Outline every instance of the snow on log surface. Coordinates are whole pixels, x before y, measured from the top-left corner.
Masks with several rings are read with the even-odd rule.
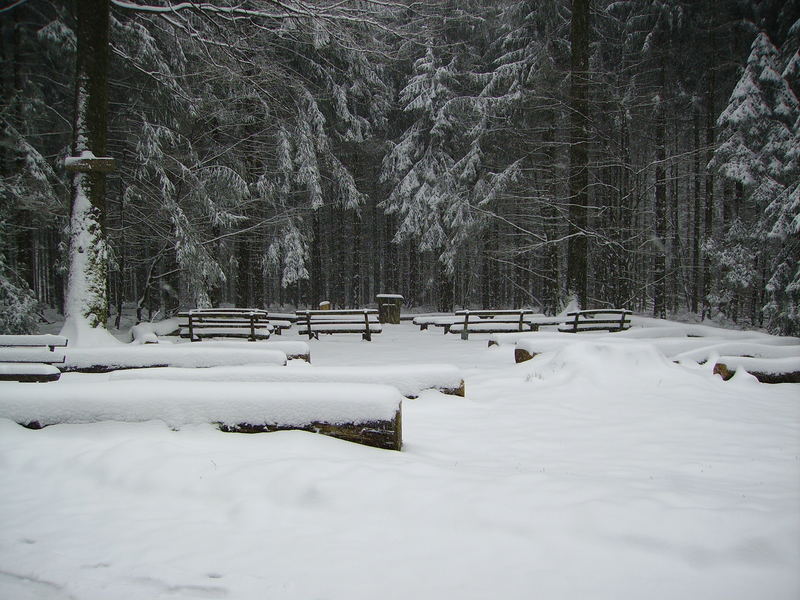
[[[105,372],[121,369],[171,366],[192,368],[251,364],[270,365],[285,365],[287,360],[285,353],[279,350],[256,348],[207,347],[200,344],[148,344],[144,345],[123,345],[108,347],[67,349],[66,360],[62,367],[63,371]]]
[[[398,390],[405,397],[417,397],[424,389],[434,389],[451,394],[464,396],[464,382],[461,370],[451,365],[400,365],[387,367],[375,366],[353,367],[305,367],[289,368],[267,367],[222,367],[199,370],[193,369],[148,369],[132,371],[122,371],[111,374],[110,379],[114,381],[131,380],[147,380],[281,382],[356,383],[369,383],[390,385]]]
[[[288,341],[277,341],[272,339],[268,341],[262,340],[252,342],[211,340],[202,342],[204,347],[215,348],[228,348],[240,350],[277,350],[285,353],[288,359],[301,359],[310,363],[310,347],[308,343],[304,341],[286,340]],[[179,347],[186,347],[182,345]]]

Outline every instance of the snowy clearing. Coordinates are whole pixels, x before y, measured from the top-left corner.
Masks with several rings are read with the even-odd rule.
[[[475,335],[468,341],[403,323],[366,342],[352,336],[329,336],[309,342],[314,367],[453,364],[466,376],[466,399],[425,390],[417,399],[403,401],[403,452],[384,451],[304,432],[241,435],[221,433],[209,425],[191,425],[174,432],[162,422],[57,425],[34,432],[0,419],[0,472],[3,542],[0,546],[0,598],[139,600],[143,598],[416,599],[638,599],[796,599],[800,592],[800,384],[762,385],[742,371],[726,383],[706,366],[675,364],[634,328],[626,344],[581,334],[526,363],[514,364],[514,344],[487,347],[488,335]],[[55,384],[23,384],[36,391],[52,385],[83,387],[108,384],[109,375],[67,373]],[[130,380],[130,393],[146,397],[151,387],[179,383]],[[744,334],[714,330],[706,334],[743,341]],[[663,339],[668,323],[653,327],[653,338]],[[748,341],[763,344],[763,335]]]

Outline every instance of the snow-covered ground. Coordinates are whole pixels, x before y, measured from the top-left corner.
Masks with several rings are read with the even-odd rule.
[[[234,599],[593,599],[797,599],[800,595],[800,384],[764,385],[741,373],[725,383],[707,367],[674,365],[643,334],[613,345],[581,334],[532,360],[515,366],[513,343],[487,348],[488,335],[473,335],[469,341],[405,324],[387,327],[369,343],[354,335],[325,336],[310,343],[313,367],[452,363],[466,375],[466,399],[425,390],[418,399],[403,401],[403,452],[380,450],[300,431],[250,435],[220,433],[209,425],[189,425],[175,432],[161,422],[60,425],[34,431],[0,419],[0,599],[116,600],[229,598]],[[110,376],[65,374],[57,386]]]

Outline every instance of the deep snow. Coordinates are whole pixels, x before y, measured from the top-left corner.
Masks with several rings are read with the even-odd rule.
[[[404,324],[388,327],[370,343],[345,334],[311,342],[312,367],[452,363],[466,375],[466,399],[426,390],[418,399],[403,401],[403,452],[383,451],[303,432],[243,435],[219,433],[211,426],[193,425],[174,432],[161,422],[64,425],[33,431],[0,420],[0,599],[140,599],[145,598],[414,599],[641,599],[797,599],[800,593],[800,384],[763,385],[742,373],[725,383],[707,367],[675,365],[639,334],[623,345],[584,337],[515,366],[512,344],[486,348],[486,335],[473,335],[469,341]],[[67,374],[56,385],[76,385],[106,376]]]

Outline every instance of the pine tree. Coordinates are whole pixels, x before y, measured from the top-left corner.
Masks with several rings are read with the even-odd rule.
[[[718,264],[726,273],[722,293],[727,295],[716,299],[732,310],[729,304],[735,300],[731,295],[755,285],[752,278],[730,277],[726,274],[737,270],[752,273],[766,267],[771,274],[767,286],[771,299],[766,311],[771,329],[784,332],[797,330],[797,299],[792,262],[796,256],[796,246],[790,237],[795,227],[791,214],[795,207],[798,167],[798,120],[800,116],[800,103],[783,73],[791,73],[791,59],[787,70],[780,69],[780,53],[763,31],[756,36],[744,69],[726,107],[718,118],[721,142],[710,164],[742,191],[737,210],[739,217],[729,228],[721,248],[716,251],[717,257],[729,257],[734,254],[733,260],[722,261]],[[778,240],[789,240],[779,249],[771,244],[763,245],[766,235]],[[735,265],[736,259],[748,260],[744,265]],[[735,252],[747,245],[749,251]]]

